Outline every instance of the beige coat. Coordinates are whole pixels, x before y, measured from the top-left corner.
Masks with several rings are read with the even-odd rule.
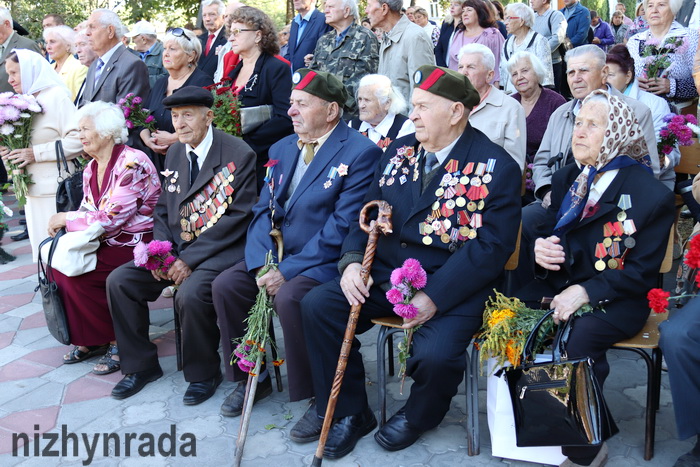
[[[505,149],[518,164],[522,172],[524,168],[526,153],[526,118],[524,110],[520,103],[492,85],[488,96],[477,106],[473,109],[469,116],[469,121],[473,127],[484,133],[491,141]]]
[[[80,63],[81,62],[72,55],[69,55],[58,74],[61,79],[67,86],[71,93],[71,99],[74,101],[87,74],[88,68]]]

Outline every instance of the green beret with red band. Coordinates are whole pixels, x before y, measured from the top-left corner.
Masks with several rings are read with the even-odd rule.
[[[342,109],[348,98],[347,90],[343,84],[337,77],[330,73],[303,68],[298,70],[292,75],[293,90],[301,90],[329,102],[337,102]]]
[[[414,87],[434,94],[452,101],[463,103],[467,108],[471,109],[478,105],[480,101],[480,96],[467,77],[457,72],[447,68],[428,65],[423,65],[414,74]]]

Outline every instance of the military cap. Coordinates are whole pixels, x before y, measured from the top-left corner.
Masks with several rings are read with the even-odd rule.
[[[345,105],[348,95],[344,85],[339,79],[332,74],[320,71],[314,71],[304,68],[296,71],[292,78],[293,86],[292,90],[302,90],[329,102],[337,102],[341,108]]]
[[[165,108],[170,109],[183,106],[203,106],[209,108],[213,105],[214,99],[211,92],[201,87],[193,86],[184,86],[169,96],[163,99],[162,103]]]
[[[428,65],[423,65],[414,74],[414,88],[418,88],[424,90],[452,101],[463,103],[469,110],[479,104],[480,100],[480,96],[467,77],[457,72],[447,68]]]

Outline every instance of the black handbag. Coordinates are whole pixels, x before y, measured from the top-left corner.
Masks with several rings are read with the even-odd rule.
[[[64,306],[58,291],[57,285],[52,278],[52,273],[51,260],[56,246],[60,237],[65,231],[61,229],[54,238],[49,237],[42,242],[39,247],[38,268],[38,285],[34,292],[41,291],[42,304],[48,329],[50,333],[56,340],[62,344],[67,345],[71,343],[68,324]],[[49,256],[47,259],[45,267],[41,256],[41,249],[46,243],[53,241],[49,250]]]
[[[57,212],[77,211],[81,204],[84,195],[83,186],[83,170],[79,163],[74,159],[73,162],[75,169],[73,173],[69,172],[68,162],[65,156],[62,145],[61,140],[55,141],[56,153],[56,160],[58,171],[58,186],[56,194],[56,206]]]
[[[551,309],[537,324],[530,334],[523,350],[522,365],[505,373],[513,405],[517,443],[518,447],[551,446],[575,446],[598,445],[616,433],[618,429],[610,414],[599,385],[594,375],[591,358],[567,359],[565,348],[572,327],[573,316],[560,328],[552,345],[552,362],[533,363],[538,331],[540,326],[553,314]]]

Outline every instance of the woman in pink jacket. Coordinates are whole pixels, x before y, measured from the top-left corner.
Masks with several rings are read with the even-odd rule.
[[[104,230],[97,253],[97,266],[95,270],[75,277],[68,277],[53,269],[59,293],[64,303],[72,343],[76,346],[63,358],[66,364],[76,363],[96,355],[105,354],[92,371],[97,374],[108,374],[120,369],[117,347],[106,295],[106,279],[110,272],[119,266],[133,260],[133,249],[140,241],[149,242],[152,238],[154,208],[161,191],[158,174],[152,162],[144,153],[124,145],[127,135],[123,113],[116,105],[103,102],[93,102],[80,109],[77,114],[80,140],[84,150],[93,160],[86,166],[83,176],[84,196],[79,210],[56,214],[49,220],[49,234],[53,236],[64,227],[68,232],[83,230],[98,222]]]

